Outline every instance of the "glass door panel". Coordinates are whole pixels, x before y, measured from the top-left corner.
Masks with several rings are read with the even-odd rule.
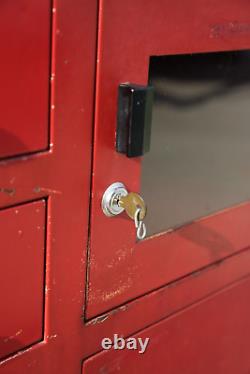
[[[225,52],[154,57],[150,57],[149,83],[155,87],[155,94],[150,152],[143,156],[141,192],[148,206],[148,213],[146,221],[149,235],[175,228],[191,222],[195,220],[248,200],[250,196],[250,51],[240,51],[238,52]]]

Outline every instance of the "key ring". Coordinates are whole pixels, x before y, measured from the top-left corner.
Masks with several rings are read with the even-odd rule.
[[[138,208],[135,213],[134,222],[135,220],[135,226],[137,230],[136,233],[138,241],[139,240],[141,240],[145,238],[146,234],[146,227],[145,223],[141,220],[140,219],[140,214],[141,208]]]

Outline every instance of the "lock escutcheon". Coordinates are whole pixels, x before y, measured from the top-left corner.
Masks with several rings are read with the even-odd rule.
[[[125,186],[120,182],[116,182],[109,186],[105,192],[104,193],[102,199],[102,209],[105,215],[109,217],[115,216],[120,214],[121,213],[125,210],[124,207],[120,206],[119,204],[119,200],[121,196],[127,196],[128,192]]]

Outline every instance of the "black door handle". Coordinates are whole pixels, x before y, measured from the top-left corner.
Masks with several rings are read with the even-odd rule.
[[[144,86],[129,83],[119,85],[118,100],[117,131],[116,136],[116,148],[117,152],[124,153],[128,157],[138,157],[143,155],[149,151],[150,145],[151,126],[152,118],[153,92],[153,86]]]

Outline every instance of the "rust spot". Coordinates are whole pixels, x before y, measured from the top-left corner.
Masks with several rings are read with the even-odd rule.
[[[0,188],[0,192],[4,193],[10,196],[13,196],[15,194],[16,190],[13,188]]]

